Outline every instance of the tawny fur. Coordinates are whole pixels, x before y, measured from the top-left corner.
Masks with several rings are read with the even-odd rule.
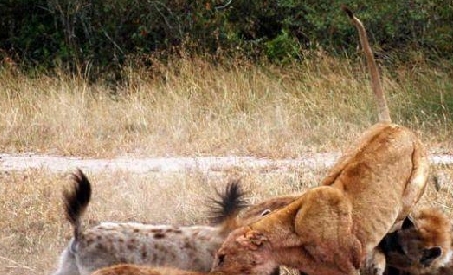
[[[385,253],[387,265],[391,271],[387,271],[388,275],[396,274],[398,269],[399,274],[422,275],[449,275],[453,274],[453,264],[452,253],[453,241],[451,228],[451,224],[447,216],[440,210],[436,208],[424,208],[414,212],[401,228],[389,234],[382,240],[380,245]]]
[[[52,275],[87,275],[102,267],[123,263],[146,265],[156,265],[174,266],[182,269],[198,271],[209,271],[213,261],[215,253],[229,232],[238,227],[236,219],[239,210],[246,206],[243,200],[244,193],[240,190],[238,182],[230,182],[224,194],[219,194],[221,198],[213,201],[213,220],[219,224],[215,226],[186,226],[158,225],[128,222],[126,223],[104,222],[92,228],[83,230],[81,219],[82,215],[89,203],[91,192],[90,182],[79,169],[72,177],[72,188],[65,191],[64,196],[66,216],[74,228],[74,236],[60,258],[59,269]]]
[[[429,169],[426,151],[416,135],[407,128],[391,123],[386,104],[378,78],[377,68],[371,73],[373,91],[379,104],[379,122],[367,130],[350,150],[341,157],[322,181],[320,186],[307,191],[298,199],[289,205],[266,216],[257,222],[234,231],[228,237],[218,252],[213,267],[214,271],[233,272],[238,269],[244,274],[269,274],[277,265],[286,265],[310,274],[323,275],[346,275],[359,274],[359,267],[368,266],[377,274],[382,274],[385,267],[385,257],[376,249],[380,241],[395,223],[405,218],[424,192]],[[349,10],[345,9],[359,32],[367,60],[374,59],[366,37],[363,25]],[[373,67],[375,62],[367,62]]]
[[[360,43],[365,55],[368,69],[370,74],[371,80],[372,89],[375,95],[378,100],[376,101],[378,108],[378,116],[380,122],[391,123],[391,118],[389,109],[386,102],[386,98],[381,84],[379,71],[374,58],[373,53],[368,41],[366,30],[361,21],[357,18],[356,18],[351,10],[345,6],[342,6],[343,11],[347,14],[353,24],[357,28],[359,35]]]
[[[292,194],[287,196],[280,196],[267,199],[263,201],[250,206],[246,208],[240,212],[237,218],[238,227],[247,225],[258,220],[274,211],[283,208],[300,197]]]
[[[232,232],[219,250],[212,270],[228,273],[233,273],[238,270],[242,274],[270,274],[277,265],[284,265],[296,268],[310,274],[324,275],[349,274],[359,268],[361,253],[359,240],[352,238],[344,238],[344,236],[350,236],[353,229],[352,210],[352,205],[342,190],[328,186],[323,186],[308,190],[299,198],[289,205],[266,216],[259,221],[248,226],[236,230]]]
[[[124,264],[113,266],[103,268],[94,272],[90,275],[225,275],[224,273],[210,272],[204,272],[186,271],[169,267],[161,267],[143,266]]]

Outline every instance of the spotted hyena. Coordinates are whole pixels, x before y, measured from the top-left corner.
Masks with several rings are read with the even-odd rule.
[[[218,192],[220,199],[213,199],[212,217],[216,224],[212,226],[187,226],[157,225],[129,222],[122,223],[110,222],[104,222],[92,228],[83,230],[81,218],[89,203],[91,195],[91,186],[88,179],[81,170],[77,170],[72,176],[72,186],[64,191],[63,195],[66,217],[73,227],[75,234],[61,255],[58,270],[52,275],[87,275],[100,268],[124,263],[128,264],[162,266],[171,266],[185,270],[200,271],[209,271],[216,252],[229,232],[238,227],[236,218],[238,211],[246,207],[243,191],[240,187],[238,181],[232,181],[227,185],[224,193]]]
[[[120,264],[120,265],[105,267],[91,274],[92,275],[226,275],[225,273],[213,272],[205,272],[187,271],[178,269],[171,267],[164,267],[144,266],[125,264]]]

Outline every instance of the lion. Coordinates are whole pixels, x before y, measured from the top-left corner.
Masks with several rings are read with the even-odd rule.
[[[386,268],[385,275],[449,275],[453,274],[453,234],[449,219],[440,209],[431,207],[415,210],[400,223],[396,225],[397,230],[387,233],[384,238],[379,244],[379,247],[386,257]],[[246,224],[253,220],[257,220],[261,217],[269,214],[274,211],[284,207],[298,198],[299,196],[291,195],[293,196],[282,196],[274,197],[260,202],[241,211],[238,217],[239,221],[238,224]],[[246,219],[245,223],[240,222],[242,218]],[[370,272],[363,272],[367,275]]]
[[[414,212],[405,219],[400,229],[386,235],[379,245],[380,249],[385,253],[387,268],[388,266],[387,274],[391,275],[399,273],[403,274],[420,275],[442,275],[453,274],[453,241],[451,224],[448,217],[439,209],[435,208],[424,208]]]
[[[378,103],[379,121],[362,134],[354,146],[345,153],[330,170],[319,186],[308,190],[296,200],[285,207],[269,214],[256,222],[233,231],[227,238],[217,253],[212,270],[233,273],[238,270],[245,274],[270,274],[276,266],[283,265],[295,268],[309,274],[324,275],[348,275],[359,274],[360,267],[365,267],[375,274],[383,274],[385,267],[385,258],[378,248],[378,244],[397,222],[404,220],[424,192],[429,171],[429,163],[426,151],[422,143],[412,131],[405,127],[392,123],[384,94],[379,79],[379,73],[366,36],[366,31],[360,20],[356,18],[348,8],[344,9],[359,32],[361,45],[364,50],[372,81],[372,89]]]
[[[282,208],[299,198],[299,195],[288,195],[284,196],[279,196],[270,198],[255,204],[251,205],[239,212],[236,220],[238,227],[247,225],[258,220],[274,211]]]
[[[237,217],[239,211],[248,205],[244,199],[245,192],[240,188],[238,180],[229,182],[224,192],[216,192],[220,198],[211,200],[213,226],[182,226],[146,224],[134,222],[103,222],[94,227],[83,230],[81,218],[88,206],[91,195],[91,185],[88,179],[81,170],[77,170],[72,176],[72,188],[65,190],[63,194],[66,217],[73,227],[73,237],[61,255],[58,270],[52,275],[87,275],[102,267],[123,263],[149,265],[168,265],[188,270],[201,271],[209,271],[211,267],[216,252],[228,234],[234,229],[238,228]]]

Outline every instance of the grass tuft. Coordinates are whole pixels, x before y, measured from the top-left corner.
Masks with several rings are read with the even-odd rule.
[[[340,151],[378,118],[365,68],[358,60],[340,60],[321,55],[317,59],[306,60],[283,67],[271,65],[255,65],[242,60],[232,61],[222,65],[214,64],[203,59],[186,57],[170,60],[165,64],[155,62],[152,70],[124,68],[128,80],[121,86],[113,87],[100,83],[88,83],[82,78],[59,73],[52,77],[45,75],[29,77],[12,70],[0,69],[0,151],[4,153],[28,152],[95,157],[106,157],[130,154],[138,156],[170,156],[233,155],[277,157],[297,157],[307,152],[325,152]],[[239,178],[248,194],[247,201],[253,203],[272,196],[294,194],[316,185],[327,172],[323,169],[301,169],[282,172],[233,171],[222,173],[134,174],[122,172],[87,174],[93,186],[93,195],[82,225],[86,227],[101,221],[134,221],[181,224],[208,223],[206,200],[214,194],[216,189],[223,189],[229,178]],[[9,275],[49,274],[55,267],[58,256],[73,232],[63,214],[62,191],[69,181],[67,174],[51,174],[42,170],[28,170],[23,172],[0,172],[0,274]],[[451,152],[453,145],[453,100],[451,67],[439,69],[423,64],[416,67],[399,67],[384,73],[383,82],[394,121],[409,127],[419,133],[430,152]],[[453,205],[451,182],[453,169],[449,166],[433,168],[433,178],[419,206],[434,205],[442,208],[451,218]],[[433,190],[435,184],[442,187],[438,193]]]
[[[169,61],[165,64],[154,62],[153,70],[137,69],[125,69],[126,80],[122,86],[112,87],[99,83],[90,84],[79,77],[60,73],[52,77],[41,75],[33,78],[4,70],[0,72],[0,109],[0,151],[9,153],[30,151],[64,155],[111,156],[130,154],[153,156],[172,155],[247,155],[277,157],[298,157],[300,153],[314,151],[336,151],[344,145],[344,141],[353,139],[377,119],[376,109],[366,72],[360,61],[342,60],[321,55],[316,58],[282,67],[273,65],[256,65],[240,60],[221,65],[198,58],[185,57]],[[384,74],[383,81],[394,120],[419,132],[430,149],[440,151],[453,147],[451,139],[453,122],[452,70],[447,68],[441,69],[422,65],[414,68],[397,68]]]

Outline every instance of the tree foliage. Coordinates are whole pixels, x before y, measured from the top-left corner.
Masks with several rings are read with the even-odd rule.
[[[119,69],[128,56],[157,53],[170,53],[175,49],[182,47],[190,53],[220,53],[227,54],[239,52],[251,58],[266,58],[278,62],[300,57],[299,51],[305,49],[321,48],[334,54],[349,51],[357,46],[357,33],[339,9],[340,3],[322,0],[234,0],[223,2],[216,0],[195,0],[191,1],[173,0],[2,0],[0,4],[0,58],[10,57],[22,65],[49,68],[61,63],[70,69],[81,68],[97,68],[101,70]],[[416,51],[435,56],[451,56],[453,52],[453,3],[449,1],[427,0],[404,0],[400,1],[380,0],[349,0],[344,3],[351,7],[366,25],[373,43],[389,53]]]

